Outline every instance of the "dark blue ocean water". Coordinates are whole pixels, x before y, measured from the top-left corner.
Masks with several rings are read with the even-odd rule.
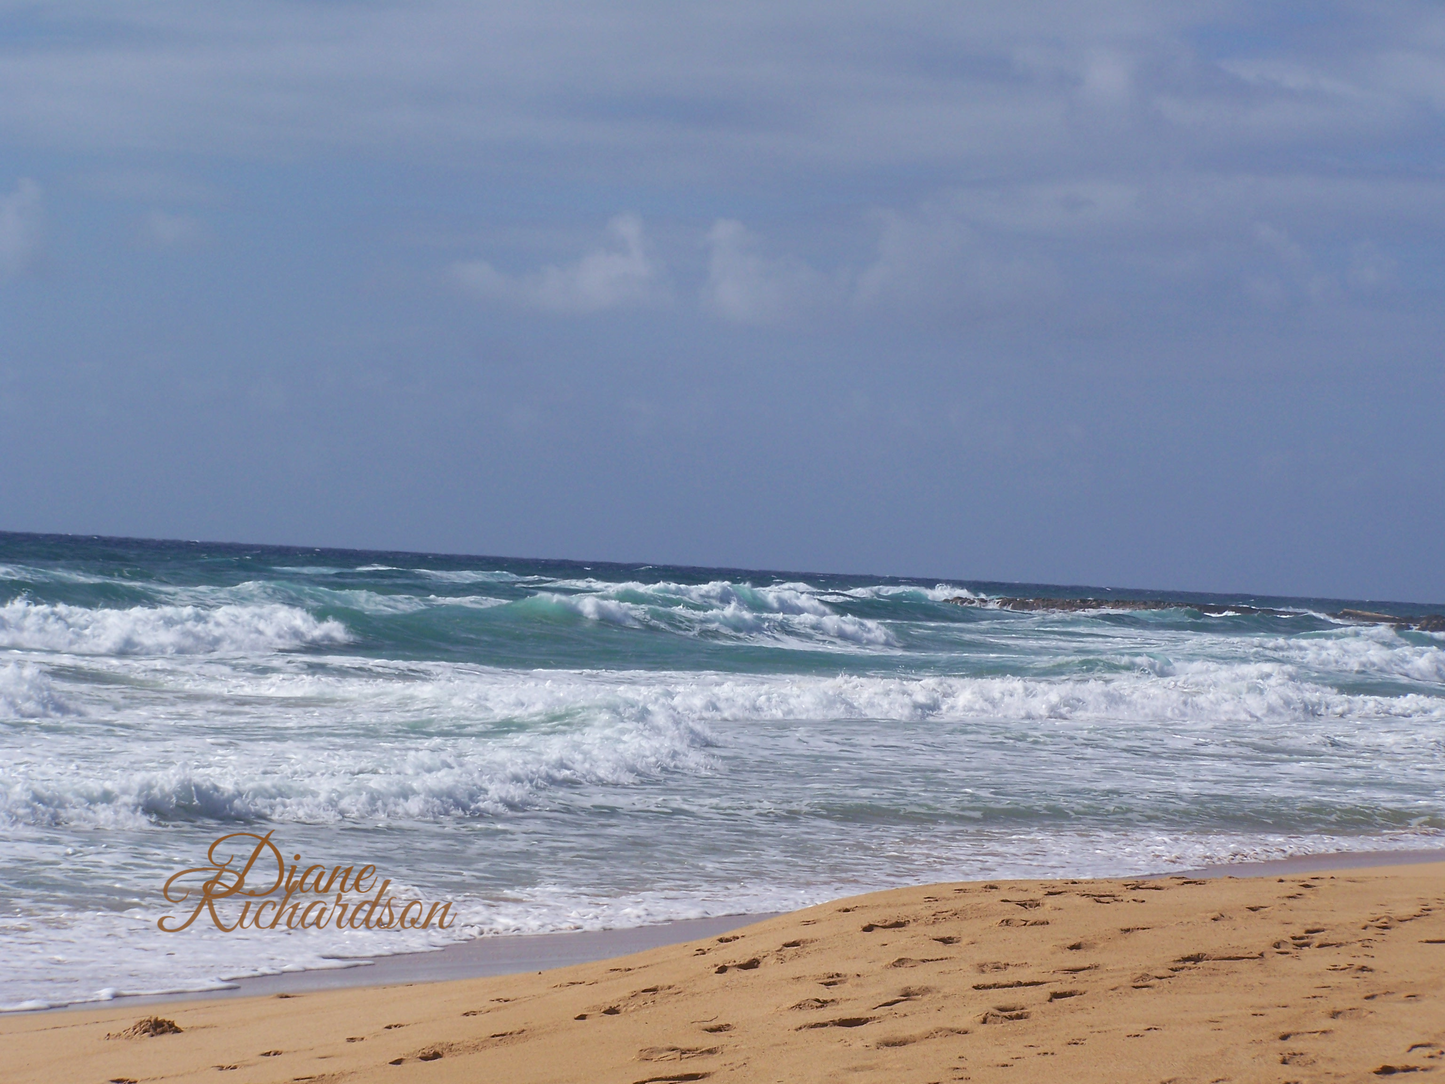
[[[1329,618],[1345,606],[1407,615],[1441,606],[1134,592],[1179,600],[1180,608],[1147,612],[1023,613],[948,603],[958,596],[1112,597],[1106,589],[0,534],[0,1005],[56,1003],[123,992],[206,987],[227,976],[419,947],[474,933],[628,925],[668,918],[791,907],[858,890],[931,879],[1140,871],[1319,850],[1422,846],[1445,828],[1445,636]],[[159,934],[160,886],[170,872],[199,863],[210,839],[233,830],[266,831],[316,862],[368,861],[419,895],[452,900],[464,921],[450,933]],[[1188,603],[1264,606],[1282,613],[1206,616]]]

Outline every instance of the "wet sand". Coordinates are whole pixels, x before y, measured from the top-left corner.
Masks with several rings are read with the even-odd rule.
[[[770,915],[739,915],[670,922],[615,930],[481,937],[435,950],[338,961],[352,965],[328,969],[316,969],[237,979],[230,988],[194,993],[121,997],[109,1004],[139,1006],[180,1000],[227,998],[300,993],[364,986],[397,985],[448,981],[546,970],[636,953],[652,948],[718,935],[774,916]]]

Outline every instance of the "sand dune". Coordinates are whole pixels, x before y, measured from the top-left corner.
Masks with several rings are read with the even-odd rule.
[[[782,916],[719,937],[544,973],[412,986],[362,988],[300,995],[32,1014],[0,1020],[0,1048],[6,1081],[388,1082],[747,1082],[1142,1081],[1214,1082],[1363,1080],[1445,1070],[1445,862],[1284,877],[971,883],[908,889],[853,898]],[[180,1029],[134,1026],[152,1013]]]

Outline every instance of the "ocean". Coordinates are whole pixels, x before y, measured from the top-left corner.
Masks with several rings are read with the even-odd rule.
[[[480,935],[631,926],[679,918],[776,911],[899,884],[994,877],[1128,874],[1309,853],[1437,846],[1445,823],[1445,634],[1328,616],[1350,608],[1404,616],[1441,610],[1435,606],[342,550],[0,534],[0,1008],[38,1008],[130,994],[214,989],[239,976],[323,966]],[[168,876],[203,864],[211,841],[232,832],[265,833],[309,864],[373,865],[405,894],[454,904],[450,930],[158,931]],[[1017,611],[979,602],[1000,596],[1172,600],[1173,608]]]

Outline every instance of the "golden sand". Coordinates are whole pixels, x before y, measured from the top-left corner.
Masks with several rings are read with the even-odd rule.
[[[979,883],[929,886],[857,897],[774,918],[724,936],[544,973],[432,984],[32,1014],[0,1019],[0,1077],[9,1082],[205,1081],[211,1084],[312,1081],[461,1084],[858,1081],[890,1084],[955,1081],[1146,1082],[1362,1081],[1417,1072],[1445,1073],[1445,863],[1282,877]],[[152,1015],[176,1023],[181,1032],[136,1023]]]

